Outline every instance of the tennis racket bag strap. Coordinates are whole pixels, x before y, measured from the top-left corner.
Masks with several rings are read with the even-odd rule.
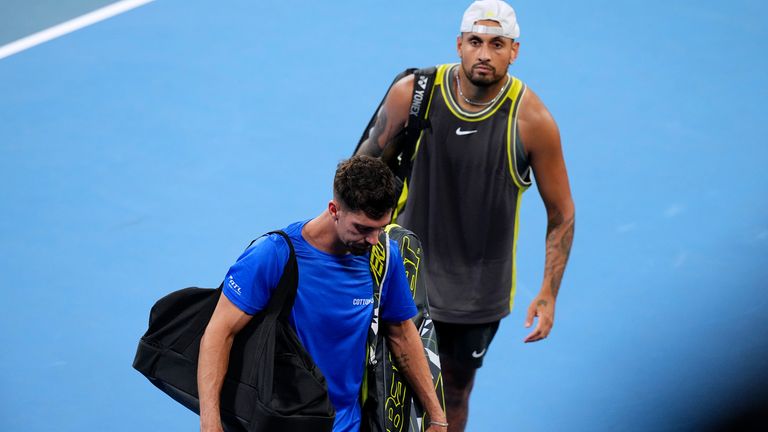
[[[384,337],[378,331],[378,308],[380,285],[375,289],[374,302],[374,316],[375,332],[369,332],[369,350],[374,350],[376,354],[368,359],[363,391],[363,418],[361,431],[380,432],[424,431],[424,421],[425,411],[397,367]],[[439,403],[445,408],[444,397],[436,336],[430,315],[425,280],[420,271],[423,261],[423,253],[419,239],[412,232],[392,223],[385,230],[389,237],[396,242],[401,253],[412,294],[419,313],[413,320],[421,336]],[[372,273],[375,266],[373,262],[374,252],[372,250]]]
[[[385,101],[390,89],[401,79],[407,76],[412,74],[419,70],[416,68],[409,68],[399,73],[395,78],[394,78],[387,91],[374,112],[371,117],[363,132],[353,153],[353,155],[358,153],[363,142],[367,140],[369,136],[370,131],[375,124],[379,112]]]
[[[289,238],[282,232],[273,232],[284,237],[290,249],[290,255],[280,280],[266,309],[258,314],[238,333],[233,342],[228,369],[221,392],[221,410],[222,422],[226,431],[255,432],[278,430],[285,431],[331,431],[335,414],[327,392],[325,379],[299,341],[288,321],[297,287],[298,271],[294,250]],[[133,366],[161,390],[192,411],[199,413],[199,402],[197,388],[197,362],[201,338],[221,294],[221,287],[217,289],[189,288],[174,292],[159,300],[151,310],[149,328],[139,343]]]
[[[424,69],[408,68],[397,75],[388,89],[387,94],[393,85],[406,76],[414,75],[414,81],[407,125],[405,129],[392,139],[384,149],[381,156],[395,175],[398,187],[398,194],[401,198],[398,202],[397,215],[401,212],[407,197],[407,184],[413,164],[412,158],[422,130],[430,127],[427,115],[428,106],[432,96],[432,91],[437,72],[437,67],[429,67]],[[386,93],[365,128],[355,149],[354,154],[358,153],[362,144],[368,139],[369,134],[377,119],[378,114],[386,99]]]

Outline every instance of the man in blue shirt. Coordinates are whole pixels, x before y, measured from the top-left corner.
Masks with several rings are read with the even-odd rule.
[[[334,432],[359,431],[361,414],[359,395],[363,377],[367,335],[373,315],[373,282],[369,268],[370,247],[378,242],[380,232],[390,221],[396,198],[394,178],[384,162],[367,156],[357,156],[339,164],[334,180],[333,197],[325,211],[314,219],[290,224],[283,230],[293,242],[299,269],[299,283],[291,318],[291,322],[299,338],[327,380],[330,399],[336,411]],[[221,387],[227,368],[233,338],[257,312],[266,307],[272,292],[276,287],[289,256],[289,248],[284,239],[277,234],[262,237],[243,253],[227,274],[219,301],[201,342],[198,372],[201,431],[222,431],[219,404]],[[381,292],[379,316],[390,347],[398,365],[427,411],[431,420],[429,431],[446,431],[445,415],[437,399],[419,335],[410,318],[417,314],[397,246],[392,245],[390,264]]]

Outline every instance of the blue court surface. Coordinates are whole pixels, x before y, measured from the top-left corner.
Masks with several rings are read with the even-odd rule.
[[[4,431],[196,431],[199,419],[153,387],[131,367],[137,341],[145,329],[150,306],[163,294],[187,286],[216,286],[245,245],[261,233],[319,214],[330,197],[334,165],[349,154],[393,76],[406,67],[457,61],[455,39],[466,2],[416,1],[365,2],[189,1],[158,0],[0,59],[0,82],[0,429]],[[513,314],[504,320],[479,375],[471,402],[469,431],[686,431],[735,430],[738,422],[765,420],[768,395],[768,150],[765,101],[768,97],[768,6],[762,1],[547,2],[524,0],[515,3],[522,31],[520,58],[510,70],[539,94],[559,123],[577,210],[576,240],[557,306],[554,332],[543,342],[523,345],[525,311],[542,281],[546,217],[535,187],[525,195],[518,249],[518,293]],[[103,6],[106,2],[34,2],[0,2],[0,45]]]

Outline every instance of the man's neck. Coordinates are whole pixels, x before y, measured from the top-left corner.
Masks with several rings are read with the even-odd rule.
[[[347,253],[344,245],[339,242],[334,227],[334,222],[330,215],[326,211],[315,218],[306,223],[303,228],[301,233],[303,237],[309,244],[317,249],[330,254],[338,255],[342,255]]]

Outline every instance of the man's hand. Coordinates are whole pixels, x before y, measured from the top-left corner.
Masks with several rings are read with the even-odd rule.
[[[558,295],[573,241],[575,229],[575,209],[570,189],[563,153],[559,131],[553,118],[536,94],[528,88],[521,101],[518,125],[521,139],[529,153],[529,158],[539,192],[547,211],[547,230],[545,246],[545,264],[541,291],[529,307],[525,324],[527,328],[533,324],[534,318],[538,316],[538,323],[533,332],[525,338],[524,342],[534,342],[546,338],[551,330],[554,318],[555,300]]]
[[[535,317],[539,318],[535,329],[525,338],[524,342],[535,342],[543,339],[547,337],[551,330],[554,322],[555,304],[555,297],[544,293],[540,293],[537,297],[534,298],[529,307],[525,324],[525,328],[530,328],[533,323]]]

